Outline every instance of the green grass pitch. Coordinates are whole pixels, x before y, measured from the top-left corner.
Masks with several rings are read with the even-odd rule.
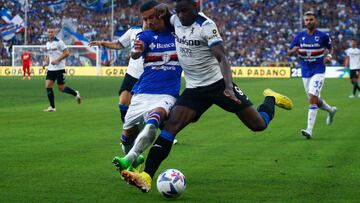
[[[200,121],[185,128],[178,136],[179,144],[174,146],[170,156],[162,165],[158,173],[168,168],[175,168],[181,170],[187,178],[187,188],[184,194],[175,202],[356,202],[360,201],[360,132],[359,128],[360,98],[348,99],[351,89],[350,80],[340,79],[326,79],[322,95],[329,104],[338,106],[338,112],[332,126],[325,125],[326,113],[319,110],[313,140],[305,140],[300,134],[300,129],[306,127],[307,111],[307,104],[301,79],[236,79],[235,81],[256,105],[262,102],[262,92],[267,86],[286,94],[293,99],[295,105],[293,111],[287,111],[277,108],[275,118],[265,132],[255,133],[250,131],[233,115],[214,106],[204,114]],[[88,77],[67,77],[67,85],[81,91],[83,103],[79,106],[71,95],[59,93],[55,88],[56,113],[45,113],[41,111],[48,106],[43,77],[33,77],[31,81],[22,81],[20,77],[0,77],[0,202],[125,202],[169,202],[157,192],[154,183],[151,193],[144,194],[123,182],[111,163],[113,155],[122,155],[119,145],[119,137],[121,130],[117,94],[122,78]]]

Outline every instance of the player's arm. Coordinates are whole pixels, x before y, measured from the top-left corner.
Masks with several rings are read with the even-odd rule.
[[[297,53],[300,48],[299,39],[299,33],[298,36],[297,34],[291,43],[289,49],[287,51],[288,56],[292,56]]]
[[[328,49],[328,52],[325,58],[324,59],[324,63],[330,63],[333,57],[334,52],[332,48]]]
[[[225,88],[224,93],[225,95],[233,100],[238,103],[241,103],[239,99],[235,96],[233,89],[232,75],[231,68],[229,61],[227,59],[225,49],[222,43],[219,43],[211,47],[211,51],[218,61],[220,66],[221,72],[225,81]]]
[[[350,61],[349,56],[347,56],[344,61],[344,64],[345,68],[349,68],[349,59]]]
[[[288,56],[292,56],[296,53],[298,52],[299,48],[298,46],[295,46],[290,49],[288,49],[287,54],[288,52]]]
[[[124,48],[121,44],[116,41],[91,41],[89,44],[90,48],[92,46],[100,46],[105,47],[111,49],[122,49]]]
[[[173,23],[174,25],[173,18],[173,13],[171,13],[169,8],[167,4],[161,3],[155,7],[155,10],[156,14],[154,14],[160,18],[164,19],[165,25],[171,32],[174,32],[174,28]]]
[[[43,63],[42,68],[45,69],[45,67],[49,65],[49,61],[50,61],[48,56],[45,56],[44,59]]]
[[[64,59],[70,55],[69,51],[66,47],[66,49],[64,49],[62,53],[58,58],[51,62],[52,65],[56,65],[56,64],[60,63],[60,61]]]

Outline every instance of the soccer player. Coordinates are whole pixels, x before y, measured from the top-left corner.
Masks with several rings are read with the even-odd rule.
[[[137,136],[134,145],[123,158],[115,157],[113,162],[119,171],[128,169],[142,152],[154,141],[160,122],[166,118],[179,95],[182,69],[179,63],[176,52],[174,35],[169,31],[163,18],[160,18],[155,15],[155,7],[159,4],[155,1],[148,1],[141,5],[140,10],[142,17],[150,29],[142,32],[137,35],[131,55],[135,59],[142,57],[144,58],[144,71],[135,85],[132,92],[134,93],[127,113],[125,117],[125,122],[123,126],[123,131],[122,140],[131,140]],[[139,125],[145,125],[137,137]]]
[[[302,74],[302,78],[305,90],[309,100],[309,104],[307,124],[307,128],[301,130],[301,134],[308,139],[312,138],[312,134],[316,119],[318,109],[326,110],[328,114],[326,121],[327,125],[330,125],[333,121],[334,116],[338,108],[329,105],[319,96],[323,87],[325,78],[325,63],[330,62],[333,52],[329,35],[316,29],[318,21],[314,12],[309,11],[304,14],[304,19],[307,30],[297,34],[291,44],[288,51],[288,55],[291,56],[296,53],[298,53],[300,60]],[[326,48],[328,52],[326,55]]]
[[[192,0],[176,0],[175,8],[177,15],[171,16],[171,23],[174,27],[176,40],[176,49],[180,64],[183,67],[186,84],[186,88],[176,102],[163,129],[150,150],[146,162],[144,171],[139,173],[123,170],[122,175],[129,184],[134,185],[144,192],[149,192],[151,186],[152,178],[162,162],[168,155],[172,147],[172,143],[176,135],[185,127],[192,122],[197,122],[201,115],[214,104],[217,105],[226,111],[234,113],[247,127],[253,131],[261,131],[267,128],[274,115],[275,104],[286,109],[291,109],[293,106],[292,101],[287,97],[268,89],[264,91],[265,99],[263,104],[261,104],[257,110],[241,89],[232,82],[232,75],[229,62],[228,62],[222,39],[214,22],[203,14],[197,12],[196,3]],[[164,9],[159,8],[159,16],[166,15]]]
[[[134,85],[138,80],[140,76],[143,72],[143,60],[140,56],[137,60],[130,58],[125,76],[121,86],[119,90],[119,102],[118,106],[120,111],[121,117],[122,122],[124,123],[124,119],[130,103],[131,97],[132,96],[131,91]],[[138,26],[134,26],[129,29],[116,41],[91,41],[88,46],[101,46],[112,49],[122,49],[133,46],[133,42],[136,38],[136,35],[146,29],[146,25],[144,21],[142,28]]]
[[[26,78],[26,72],[28,76],[28,80],[30,80],[31,79],[30,75],[30,71],[31,57],[30,53],[26,51],[24,51],[21,56],[21,58],[23,65],[23,76],[22,80],[25,80]]]
[[[345,63],[345,67],[348,67],[350,70],[350,79],[353,86],[353,91],[349,98],[354,98],[356,93],[356,90],[358,90],[358,97],[360,97],[360,88],[358,84],[359,71],[360,67],[360,50],[358,47],[357,41],[354,37],[354,39],[352,39],[351,48],[346,49],[345,51],[347,58],[346,56]]]
[[[46,65],[48,68],[45,85],[50,105],[44,112],[56,112],[54,94],[53,90],[54,82],[57,81],[59,91],[73,95],[78,104],[82,103],[79,91],[76,91],[69,87],[65,85],[65,58],[69,56],[69,51],[66,46],[62,40],[56,37],[56,32],[55,27],[50,26],[47,30],[47,35],[48,33],[49,40],[46,44],[46,54],[43,68],[44,70]]]

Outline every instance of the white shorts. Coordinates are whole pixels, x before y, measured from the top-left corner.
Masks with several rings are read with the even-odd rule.
[[[303,79],[303,83],[304,85],[305,91],[308,97],[309,97],[309,94],[314,95],[320,97],[320,94],[323,87],[324,86],[325,74],[316,74],[309,78],[301,78]]]
[[[159,107],[164,108],[167,114],[168,114],[175,103],[176,102],[176,98],[170,95],[162,94],[135,94],[131,99],[131,103],[125,117],[125,121],[123,125],[123,129],[129,129],[137,125],[144,125],[146,122],[146,118],[149,112],[154,109]]]

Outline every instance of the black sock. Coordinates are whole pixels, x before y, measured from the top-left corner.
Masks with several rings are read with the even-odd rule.
[[[121,104],[119,104],[119,108],[121,115],[121,119],[124,124],[125,118],[125,116],[129,107],[129,106]]]
[[[156,140],[149,152],[148,156],[146,160],[145,167],[144,171],[150,175],[150,177],[153,177],[158,169],[163,160],[165,160],[169,154],[171,150],[173,143],[174,136],[170,133],[164,130],[163,130]]]
[[[262,104],[258,107],[258,111],[263,118],[267,125],[268,125],[270,121],[271,121],[274,116],[275,112],[275,98],[272,96],[266,96],[264,100],[263,104]]]
[[[72,94],[70,95],[76,96],[77,94],[74,90],[69,87],[66,86],[63,91],[65,93]]]
[[[48,100],[49,98],[50,106],[53,108],[55,108],[54,100],[54,96],[53,89],[51,88],[46,88],[47,92]]]
[[[355,87],[359,92],[360,90],[360,88],[357,81],[355,83]]]

